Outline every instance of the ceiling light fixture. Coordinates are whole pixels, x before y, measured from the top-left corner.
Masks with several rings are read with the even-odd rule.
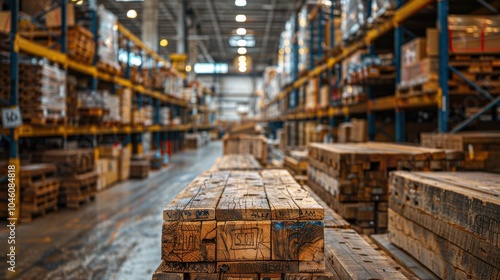
[[[239,56],[238,59],[240,62],[243,61],[247,62],[245,61],[248,59],[244,56]]]
[[[238,46],[242,47],[246,46],[247,42],[245,41],[247,40],[242,39],[238,40]]]
[[[239,28],[236,30],[236,34],[238,35],[242,35],[240,36],[245,35],[246,35],[247,31],[245,28]]]
[[[136,18],[138,14],[137,13],[135,10],[132,9],[127,12],[127,17],[132,19]]]
[[[164,47],[168,46],[168,42],[169,43],[167,39],[162,39],[160,42],[160,46]]]
[[[190,65],[186,65],[185,70],[186,72],[190,72],[191,70],[191,66]]]
[[[80,0],[75,4],[79,6],[83,4],[83,0]]]
[[[246,20],[246,16],[244,15],[240,15],[242,14],[238,15],[235,17],[235,20],[238,22],[245,22]]]
[[[246,6],[247,4],[246,0],[235,0],[235,5],[241,7]]]
[[[239,66],[239,71],[242,72],[246,72],[247,71],[247,67],[243,66],[241,66],[240,68]]]
[[[247,49],[243,47],[239,47],[237,52],[239,53],[237,54],[243,55],[247,53]]]

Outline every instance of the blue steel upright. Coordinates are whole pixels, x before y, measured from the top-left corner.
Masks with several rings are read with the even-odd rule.
[[[438,117],[439,123],[439,132],[447,132],[448,130],[449,100],[448,81],[449,72],[448,69],[449,60],[448,51],[449,53],[448,45],[449,47],[448,20],[448,0],[438,0],[437,6],[438,12],[438,21],[439,43],[439,84],[441,92],[441,104]]]
[[[394,48],[395,70],[396,71],[395,80],[395,84],[398,85],[401,80],[401,47],[404,43],[404,28],[399,25],[395,27],[394,34],[395,45]],[[395,126],[396,142],[404,142],[406,137],[405,124],[405,113],[397,107],[395,113]],[[403,0],[397,0],[397,9],[401,8],[403,4]]]

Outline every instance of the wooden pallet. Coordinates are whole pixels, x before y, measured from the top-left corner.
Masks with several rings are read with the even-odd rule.
[[[21,170],[20,174],[21,184],[24,185],[31,185],[40,181],[44,181],[55,176],[56,170],[56,166],[52,164],[33,164],[29,165],[25,165],[21,166]]]
[[[470,278],[481,279],[497,279],[500,275],[500,262],[497,256],[500,256],[500,243],[498,237],[499,224],[495,222],[500,212],[500,175],[488,173],[458,172],[454,173],[438,172],[396,172],[391,174],[390,186],[391,190],[389,220],[390,241],[413,256],[439,277],[446,279]]]
[[[98,176],[96,171],[92,171],[84,174],[68,176],[62,180],[61,190],[59,196],[59,204],[64,206],[68,208],[78,209],[82,203],[89,202],[95,199],[95,195],[97,191],[97,184]]]
[[[140,160],[132,160],[130,163],[130,178],[143,179],[149,177],[150,163],[148,159],[142,159]]]
[[[81,174],[89,172],[95,170],[95,162],[94,153],[92,149],[69,149],[65,150],[48,150],[38,153],[33,154],[33,160],[38,162],[51,163],[57,165],[58,174],[62,176],[71,176],[74,174]]]
[[[419,96],[429,94],[434,94],[438,91],[439,87],[438,82],[433,80],[420,84],[418,84],[407,86],[398,86],[396,92],[396,96],[399,98],[408,98],[414,96]]]

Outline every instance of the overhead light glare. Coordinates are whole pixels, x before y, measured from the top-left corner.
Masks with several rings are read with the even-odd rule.
[[[247,49],[243,47],[238,48],[238,52],[237,50],[238,54],[239,54],[243,55],[247,53]]]
[[[127,12],[127,17],[132,19],[136,18],[138,14],[137,13],[134,9],[132,9]]]
[[[168,46],[168,42],[169,43],[167,39],[162,39],[160,42],[160,46],[164,47]]]
[[[246,0],[235,0],[235,5],[241,7],[246,6],[247,4]]]
[[[245,28],[239,28],[236,30],[236,34],[238,35],[242,35],[240,36],[245,35],[246,35],[247,31]]]
[[[245,22],[246,20],[246,16],[241,14],[239,16],[238,14],[235,18],[236,21],[239,22]]]
[[[190,72],[192,68],[191,67],[190,65],[186,65],[185,70],[186,72]]]
[[[241,66],[240,68],[239,66],[239,71],[242,72],[246,72],[247,71],[247,67],[245,66]]]
[[[238,40],[238,46],[242,47],[246,46],[247,42],[245,41],[247,40],[242,39]]]
[[[240,61],[245,61],[248,59],[244,56],[239,56],[238,59]]]

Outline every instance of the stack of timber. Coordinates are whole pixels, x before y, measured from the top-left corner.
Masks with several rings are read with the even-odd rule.
[[[164,210],[164,219],[162,239],[162,258],[163,262],[154,274],[152,279],[169,279],[176,277],[191,279],[263,279],[267,278],[284,279],[332,279],[332,274],[325,271],[323,209],[301,186],[297,184],[286,170],[267,170],[262,172],[250,171],[224,171],[203,173],[184,189]]]
[[[344,218],[353,223],[353,228],[359,232],[365,234],[381,233],[386,231],[387,227],[388,191],[388,176],[390,171],[395,170],[429,171],[446,170],[449,155],[443,150],[384,143],[332,144],[313,143],[309,145],[308,185],[319,195],[336,211]]]
[[[30,222],[34,216],[40,215],[44,215],[49,211],[56,211],[57,208],[60,183],[56,175],[56,166],[52,164],[33,164],[31,165],[25,165],[20,167],[21,203],[21,213],[20,217],[22,222]]]
[[[438,148],[449,150],[463,151],[465,155],[465,159],[462,163],[461,170],[475,171],[500,172],[500,132],[462,132],[454,134],[442,133],[421,133],[421,143],[423,147]]]
[[[207,145],[208,144],[210,139],[209,140],[208,134],[204,133],[187,133],[185,136],[185,148],[188,149],[197,149]]]
[[[302,149],[300,150],[287,150],[287,154],[284,158],[284,168],[288,170],[294,177],[299,183],[304,184],[307,182],[307,166],[308,168],[307,159],[308,153],[307,149]]]
[[[500,225],[498,221],[500,210],[500,175],[491,173],[471,172],[458,172],[454,173],[442,172],[403,172],[399,171],[391,173],[390,186],[389,240],[415,258],[440,278],[445,279],[500,279],[500,241],[499,237]]]
[[[98,175],[96,171],[96,167],[94,153],[92,149],[73,149],[69,150],[50,150],[42,152],[39,158],[41,162],[56,164],[58,175],[61,179],[61,186],[59,192],[58,204],[71,208],[79,208],[82,203],[94,200],[97,189]]]
[[[231,154],[229,155],[224,155],[216,160],[216,161],[210,170],[216,171],[231,170],[260,170],[263,168],[256,159],[252,155],[248,154]]]
[[[141,179],[147,178],[149,175],[150,168],[151,162],[150,164],[150,159],[142,158],[144,157],[133,156],[130,162],[130,167],[129,176],[130,178]]]
[[[21,62],[19,65],[19,102],[21,113],[24,123],[27,123],[40,126],[50,126],[65,125],[66,121],[66,71],[61,69],[56,65],[50,65],[48,61],[44,60],[35,60],[35,62]],[[10,92],[10,65],[6,64],[0,64],[0,73],[2,73],[0,80],[0,97],[4,100],[9,100]]]
[[[246,134],[255,135],[259,134],[259,131],[257,129],[256,123],[254,122],[248,122],[236,126],[231,129],[231,134]]]
[[[95,43],[92,32],[85,28],[81,26],[77,25],[68,29],[68,40],[67,38],[68,46],[68,54],[70,58],[76,61],[84,64],[91,65],[93,62],[95,54]]]
[[[225,135],[223,138],[223,154],[252,154],[261,164],[265,164],[267,161],[267,139],[263,136],[241,135]]]

